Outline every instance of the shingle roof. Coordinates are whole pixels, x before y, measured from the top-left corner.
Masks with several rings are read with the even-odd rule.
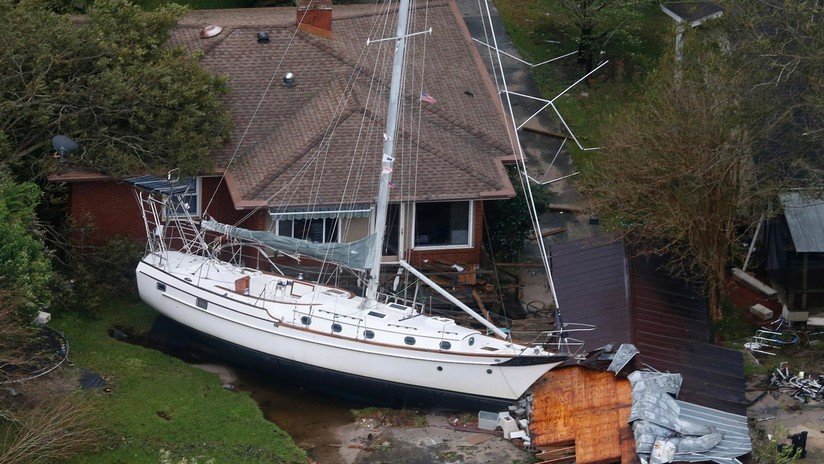
[[[394,27],[372,31],[384,21],[375,5],[336,5],[333,11],[332,40],[295,30],[295,8],[270,8],[193,11],[184,16],[171,41],[192,52],[203,51],[202,66],[228,78],[231,91],[224,101],[236,125],[231,142],[213,153],[217,164],[225,167],[237,150],[229,169],[234,187],[244,203],[267,203],[271,206],[371,202],[377,190],[389,73],[374,64],[385,62],[393,46],[391,40],[366,47],[366,40],[392,36]],[[417,38],[408,44],[406,109],[422,107],[420,113],[402,117],[396,148],[392,199],[475,199],[511,196],[512,189],[499,160],[512,154],[501,105],[455,6],[450,1],[434,1],[413,11],[410,21],[415,31],[433,27],[433,35]],[[224,27],[223,32],[214,38],[201,39],[198,32],[210,23]],[[241,145],[237,146],[270,80],[274,79]],[[293,72],[298,85],[288,88],[280,82],[285,72]],[[418,97],[422,89],[437,99],[437,104],[420,104]],[[257,44],[256,33],[268,30],[271,43]],[[393,24],[394,13],[389,15],[388,24]],[[422,70],[425,84],[420,85]]]

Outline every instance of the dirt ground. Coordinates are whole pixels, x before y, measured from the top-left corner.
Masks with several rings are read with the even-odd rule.
[[[526,463],[534,461],[532,455],[509,441],[504,439],[500,432],[494,433],[468,429],[464,430],[456,430],[454,424],[457,419],[446,413],[428,413],[425,417],[427,426],[397,427],[389,427],[369,421],[357,420],[353,423],[338,428],[337,433],[341,443],[340,454],[345,464],[445,464],[450,463],[475,464],[498,463]]]
[[[789,443],[788,436],[804,431],[808,432],[806,445],[807,455],[800,463],[824,463],[824,402],[811,401],[807,404],[792,397],[789,393],[780,391],[770,391],[748,408],[748,416],[753,421],[753,427],[760,428],[769,434],[775,437],[777,443]],[[748,386],[747,397],[751,400],[757,399],[763,391],[765,376],[760,375],[751,377]]]

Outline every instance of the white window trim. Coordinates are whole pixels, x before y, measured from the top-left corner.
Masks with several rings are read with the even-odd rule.
[[[199,176],[195,178],[196,198],[196,209],[195,214],[190,215],[194,219],[200,219],[202,212],[202,177]],[[169,218],[184,218],[187,216],[184,214],[170,214],[169,208],[163,207],[163,213],[164,219]]]
[[[336,242],[319,242],[322,243],[341,243],[342,237],[342,233],[340,225],[340,218],[322,218],[324,222],[323,225],[323,232],[322,236],[326,237],[325,224],[326,219],[335,219],[338,221],[338,225],[336,228]],[[280,235],[281,221],[292,221],[292,230],[289,235],[285,235],[288,237],[294,238],[294,222],[301,219],[277,219],[275,221],[276,225],[274,230],[276,235]]]
[[[474,210],[475,200],[466,200],[469,204],[468,217],[468,245],[418,245],[416,242],[416,229],[417,203],[457,203],[465,200],[446,200],[448,201],[436,201],[416,202],[412,203],[413,207],[411,230],[411,237],[412,249],[419,250],[444,250],[467,249],[472,249],[474,246]]]

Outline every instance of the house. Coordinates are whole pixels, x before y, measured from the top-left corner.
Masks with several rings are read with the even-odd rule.
[[[388,78],[377,65],[392,52],[394,41],[379,41],[394,34],[393,28],[386,26],[380,10],[389,8],[391,25],[394,5],[332,5],[330,1],[298,1],[298,7],[190,11],[172,34],[172,43],[202,56],[201,65],[228,79],[230,91],[224,102],[235,124],[232,140],[212,153],[217,170],[194,179],[189,211],[198,218],[206,214],[224,223],[317,241],[354,241],[367,235],[374,226],[372,203],[377,192]],[[429,259],[472,264],[480,262],[485,201],[509,198],[515,194],[502,163],[513,160],[509,131],[502,105],[454,1],[434,0],[413,8],[410,24],[422,32],[432,27],[432,34],[420,34],[410,42],[403,103],[404,110],[397,142],[384,257],[389,263],[403,257],[414,263]],[[146,239],[141,217],[129,186],[117,179],[75,169],[53,174],[50,180],[69,184],[71,218],[75,223],[93,226],[75,239],[95,243],[117,235],[140,241]]]

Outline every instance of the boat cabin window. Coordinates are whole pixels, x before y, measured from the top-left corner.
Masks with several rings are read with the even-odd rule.
[[[363,335],[365,339],[372,339],[375,337],[375,333],[371,330],[367,330],[369,329],[365,330],[364,329]]]
[[[469,346],[473,346],[475,342],[475,341],[474,337],[470,337],[467,342]]]
[[[166,291],[166,286],[164,283],[158,282],[157,281],[156,286],[157,290],[164,292]]]
[[[440,349],[445,350],[449,350],[451,347],[451,343],[447,341],[441,341],[440,344]]]
[[[415,345],[416,341],[414,337],[408,336],[404,338],[404,343],[408,345]]]
[[[369,310],[368,315],[379,318],[384,318],[385,316],[385,314],[376,312],[374,311],[370,311]]]
[[[202,309],[207,309],[208,307],[208,301],[202,298],[197,298],[196,301],[196,306]]]
[[[338,333],[342,331],[342,327],[341,325],[337,323],[333,323],[331,329],[332,327],[332,331]]]
[[[165,209],[165,214],[169,217],[185,217],[187,214],[193,217],[200,217],[201,198],[200,194],[201,188],[201,178],[182,178],[176,183],[183,185],[189,184],[188,190],[182,195],[174,195],[170,197]]]
[[[311,317],[307,316],[302,316],[300,320],[302,324],[306,325],[310,325],[311,323]]]
[[[414,237],[416,247],[471,246],[470,240],[472,205],[470,201],[459,201],[457,202],[446,202],[416,203],[415,208]]]
[[[338,218],[322,218],[320,219],[287,219],[278,221],[277,230],[278,235],[313,241],[319,243],[339,242]]]

